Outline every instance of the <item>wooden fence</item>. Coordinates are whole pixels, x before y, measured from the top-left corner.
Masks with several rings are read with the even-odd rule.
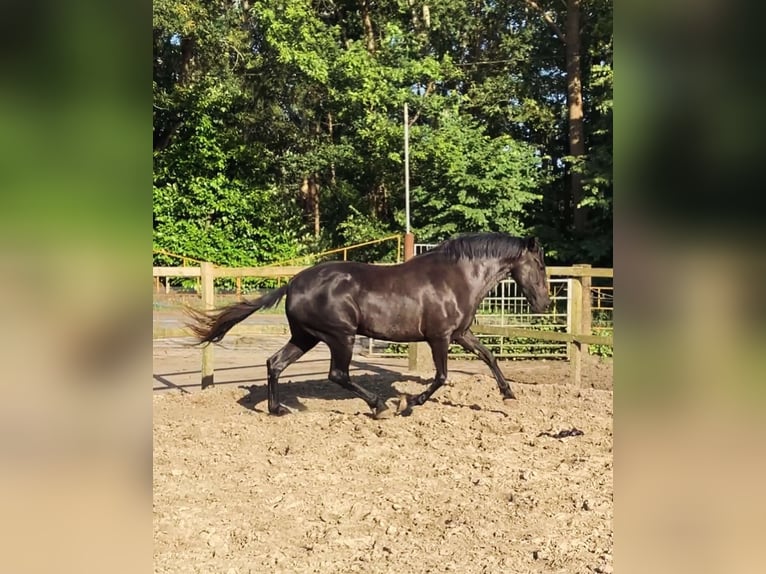
[[[582,355],[588,351],[588,344],[613,346],[613,336],[592,335],[591,288],[593,277],[602,277],[613,278],[613,269],[595,268],[585,264],[568,267],[547,267],[547,275],[571,278],[571,325],[568,333],[553,332],[513,327],[482,325],[478,323],[470,329],[477,334],[496,335],[508,337],[522,337],[548,341],[564,342],[568,343],[572,380],[579,386],[581,381]]]
[[[569,332],[561,333],[524,328],[476,324],[470,328],[476,334],[492,335],[508,337],[521,337],[546,341],[566,342],[568,346],[572,380],[579,386],[581,379],[582,356],[591,344],[613,346],[613,336],[592,335],[591,290],[592,277],[613,278],[613,268],[593,268],[589,265],[577,265],[569,267],[547,267],[547,276],[571,278],[571,322]],[[307,267],[303,266],[239,267],[219,267],[203,261],[198,267],[153,267],[153,276],[156,282],[163,277],[199,277],[203,308],[209,310],[215,307],[214,278],[290,278]],[[202,349],[202,389],[214,384],[213,345],[208,345]],[[412,370],[427,370],[431,368],[426,356],[424,345],[413,345],[413,350],[410,354],[409,365]]]

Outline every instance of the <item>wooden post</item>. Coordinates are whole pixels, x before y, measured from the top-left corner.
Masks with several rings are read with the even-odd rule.
[[[431,355],[427,343],[422,342],[408,344],[408,368],[410,372],[426,372],[432,369],[432,363],[429,359]],[[404,242],[404,258],[405,262],[414,257],[414,235],[406,232]]]
[[[155,276],[154,279],[155,288],[155,292],[158,293],[160,292],[160,278],[159,276]]]
[[[582,288],[582,324],[580,333],[589,335],[592,334],[592,302],[591,298],[592,284],[592,277],[589,275],[584,275],[581,282]],[[590,271],[592,265],[588,264],[579,265],[586,271]],[[589,355],[589,345],[583,345],[582,351],[587,355]]]
[[[242,278],[237,276],[236,281],[236,293],[237,297],[241,299],[242,289]]]
[[[415,256],[414,249],[414,235],[411,233],[406,233],[404,237],[404,261],[407,261]]]
[[[201,279],[200,281],[203,306],[204,310],[212,310],[215,305],[214,278],[214,265],[209,262],[200,262]],[[201,386],[203,390],[214,385],[214,367],[213,344],[208,344],[202,349]]]
[[[571,327],[570,332],[575,335],[582,334],[583,316],[583,292],[582,277],[576,274],[571,281],[571,295],[570,299]],[[569,345],[570,368],[571,378],[575,385],[579,386],[581,381],[581,365],[582,367],[581,345],[578,341],[567,344]],[[576,265],[575,268],[580,267]]]

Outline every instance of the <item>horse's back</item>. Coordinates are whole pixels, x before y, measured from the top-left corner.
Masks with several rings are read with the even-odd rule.
[[[324,330],[341,331],[355,331],[358,320],[358,307],[355,302],[360,286],[359,278],[360,268],[365,265],[355,262],[327,262],[310,267],[297,274],[289,283],[286,298],[286,313],[292,328],[301,328],[315,334]]]
[[[465,317],[466,311],[459,295],[464,277],[462,271],[454,265],[443,264],[438,257],[426,257],[395,265],[374,265],[355,262],[331,262],[310,268],[295,277],[288,293],[287,311],[289,320],[318,331],[322,329],[347,331],[377,338],[398,341],[422,340],[433,331],[445,331]]]

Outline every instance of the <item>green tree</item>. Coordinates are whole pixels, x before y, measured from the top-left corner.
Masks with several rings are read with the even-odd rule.
[[[250,1],[157,0],[154,4],[155,245],[174,252],[230,264],[283,259],[302,252],[362,241],[402,230],[404,204],[402,107],[406,101],[411,111],[412,223],[421,240],[439,239],[459,232],[488,229],[541,235],[553,261],[607,263],[611,260],[611,180],[612,6],[610,0],[569,0],[567,5],[546,0],[388,0],[310,0]],[[572,148],[572,45],[564,43],[570,6],[579,7],[579,31],[580,149]]]
[[[413,194],[414,201],[413,222],[424,240],[442,240],[460,232],[482,231],[503,231],[515,234],[524,233],[522,218],[527,204],[538,199],[540,159],[534,147],[506,136],[490,138],[475,120],[456,112],[445,115],[435,128],[416,132],[423,134],[415,139],[417,151],[412,159],[415,172]]]

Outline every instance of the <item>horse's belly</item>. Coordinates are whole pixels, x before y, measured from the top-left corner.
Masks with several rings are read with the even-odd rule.
[[[383,296],[375,298],[369,296],[360,302],[358,322],[358,334],[384,340],[402,342],[422,340],[423,336],[421,327],[422,319],[422,314],[413,302],[399,300],[394,302]]]
[[[415,341],[423,339],[423,334],[418,321],[413,321],[412,318],[394,316],[393,318],[380,318],[376,321],[365,318],[365,320],[360,322],[358,329],[358,334],[382,340],[401,342]]]
[[[451,296],[433,297],[421,303],[419,299],[411,298],[401,298],[394,300],[382,294],[376,298],[368,295],[359,306],[358,334],[378,339],[399,342],[412,342],[452,335],[459,324],[467,320],[466,313],[461,313],[455,298]]]

